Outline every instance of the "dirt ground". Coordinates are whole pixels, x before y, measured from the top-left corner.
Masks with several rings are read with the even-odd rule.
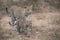
[[[59,19],[60,15],[59,12],[52,12],[54,13],[50,12],[52,13],[48,12],[50,13],[34,13],[30,15],[30,20],[32,23],[32,35],[29,37],[24,36],[26,35],[19,35],[18,32],[16,32],[15,28],[9,25],[8,23],[11,19],[11,18],[7,16],[3,16],[1,20],[0,18],[0,27],[1,27],[3,31],[3,35],[2,38],[4,38],[0,40],[60,40],[60,30],[59,32],[60,26],[60,20],[59,22],[60,17]]]

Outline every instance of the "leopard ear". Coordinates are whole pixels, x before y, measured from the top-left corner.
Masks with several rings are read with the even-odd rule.
[[[32,5],[28,7],[30,8],[29,9],[33,10],[32,9]]]
[[[31,13],[32,11],[32,6],[32,5],[28,7],[30,8],[28,8]]]
[[[30,7],[32,8],[32,4]]]

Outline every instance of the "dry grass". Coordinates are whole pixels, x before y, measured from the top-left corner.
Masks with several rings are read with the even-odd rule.
[[[58,25],[58,23],[56,24],[56,22],[55,21],[57,21],[59,19],[60,14],[57,13],[43,13],[41,14],[39,13],[39,14],[32,14],[30,18],[30,21],[32,21],[32,25],[34,26],[32,27],[32,35],[30,37],[27,37],[25,35],[20,35],[15,30],[13,30],[15,28],[12,27],[8,24],[10,18],[8,17],[7,16],[3,17],[3,19],[1,21],[2,23],[1,23],[2,30],[0,28],[1,36],[0,37],[3,37],[3,38],[0,38],[4,40],[6,39],[6,40],[60,40],[60,31],[59,30],[60,30],[60,25]],[[56,20],[54,21],[54,20]],[[38,16],[37,15],[38,15]],[[2,31],[2,32],[1,31]]]
[[[32,27],[33,25],[32,30],[32,35],[29,37],[24,36],[26,35],[21,34],[19,35],[13,26],[11,26],[7,23],[11,20],[10,17],[6,16],[2,16],[4,17],[0,16],[2,19],[0,21],[0,40],[60,40],[60,17],[59,19],[60,15],[59,13],[52,10],[52,9],[50,10],[54,12],[47,12],[49,8],[48,6],[46,9],[47,11],[42,12],[44,13],[32,13],[30,17],[30,21],[32,21]],[[16,8],[17,8],[17,7],[16,6]],[[48,8],[48,9],[47,10],[47,8]],[[44,9],[43,8],[43,10],[44,10]],[[0,13],[0,15],[1,15],[1,14]],[[24,23],[23,22],[23,24],[24,24]]]

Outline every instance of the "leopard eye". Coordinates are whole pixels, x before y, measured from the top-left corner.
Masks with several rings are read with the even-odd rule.
[[[28,7],[23,7],[26,8]]]

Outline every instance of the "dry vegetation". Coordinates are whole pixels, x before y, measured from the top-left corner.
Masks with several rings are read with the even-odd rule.
[[[60,11],[59,13],[60,9],[60,7],[59,3],[60,5],[60,0],[0,0],[0,40],[60,40]],[[30,14],[30,19],[29,19],[32,23],[32,32],[31,30],[32,34],[29,36],[31,37],[28,37],[22,33],[23,34],[19,34],[16,30],[16,28],[10,25],[9,24],[9,20],[10,22],[11,18],[7,16],[5,8],[8,7],[9,9],[12,5],[15,6],[17,6],[23,8],[24,6],[28,6],[33,5],[32,11],[33,9],[31,16]],[[17,9],[18,9],[18,8],[17,7]],[[16,12],[16,11],[15,10],[15,12]],[[18,11],[17,10],[17,12],[18,12]],[[23,24],[24,24],[24,23],[23,22]],[[26,24],[26,23],[25,22],[25,24]]]

